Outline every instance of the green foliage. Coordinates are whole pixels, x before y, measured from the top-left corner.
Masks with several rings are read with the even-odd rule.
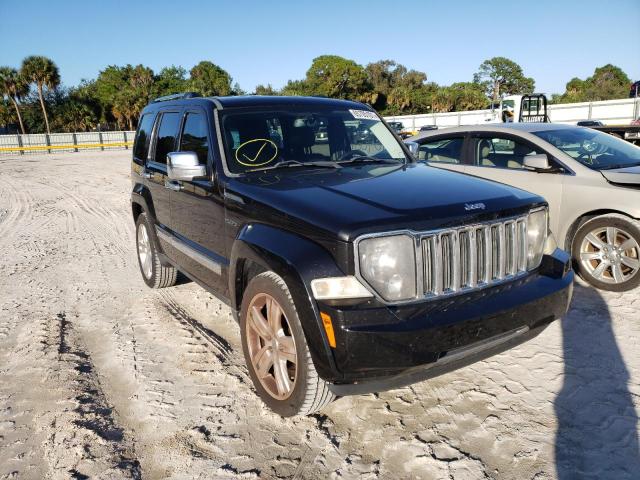
[[[264,95],[269,96],[278,95],[281,93],[270,85],[272,84],[262,85],[261,84],[256,86],[254,93],[254,95]]]
[[[197,92],[204,96],[224,96],[229,95],[233,92],[232,85],[232,78],[226,71],[217,65],[209,61],[202,61],[191,69],[190,76],[189,87],[191,91]]]
[[[32,56],[24,59],[20,73],[11,67],[0,67],[0,124],[22,122],[27,131],[34,133],[48,130],[46,110],[52,113],[52,125],[55,131],[80,131],[105,127],[134,129],[143,107],[154,97],[193,90],[205,96],[222,95],[241,95],[245,93],[225,70],[210,61],[201,61],[188,72],[181,66],[165,67],[156,74],[144,65],[107,66],[94,80],[84,80],[73,89],[59,88],[60,76],[55,63],[46,57]],[[357,100],[370,104],[383,115],[393,115],[471,110],[486,108],[490,99],[497,99],[506,94],[519,94],[533,92],[534,80],[526,77],[518,64],[504,57],[495,57],[482,63],[472,82],[458,82],[445,87],[429,81],[426,73],[410,69],[392,60],[381,60],[362,66],[352,60],[334,55],[322,55],[313,60],[303,79],[290,81],[279,91],[270,84],[256,86],[254,93],[258,95],[316,95]],[[551,97],[554,102],[575,102],[626,97],[630,80],[621,69],[611,64],[595,69],[594,75],[583,80],[576,77],[568,82],[564,94]]]
[[[153,92],[152,96],[155,98],[162,96],[184,92],[188,90],[189,83],[186,77],[187,72],[183,67],[179,66],[164,67],[154,78],[152,92]]]
[[[5,96],[10,101],[15,111],[15,116],[20,126],[21,131],[24,135],[25,130],[21,115],[19,101],[29,93],[29,86],[27,81],[24,76],[20,75],[17,70],[10,67],[0,67],[0,97],[4,100]],[[10,117],[4,115],[5,120]],[[7,119],[5,126],[9,123]]]
[[[518,64],[511,60],[504,57],[495,57],[486,60],[481,64],[478,71],[474,76],[474,81],[483,87],[487,96],[495,102],[499,100],[502,95],[521,94],[532,93],[536,84],[533,79],[529,77],[525,77],[522,68]]]
[[[324,55],[314,59],[307,73],[305,83],[311,94],[343,99],[359,99],[368,92],[370,88],[367,75],[363,67],[352,61],[339,56],[331,55]]]
[[[565,93],[561,95],[554,95],[551,102],[558,103],[570,103],[592,101],[616,99],[627,97],[631,81],[627,75],[618,67],[610,64],[596,68],[593,75],[584,80],[575,77],[569,81],[566,85]]]

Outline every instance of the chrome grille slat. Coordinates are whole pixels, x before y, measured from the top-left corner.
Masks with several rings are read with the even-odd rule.
[[[467,226],[421,235],[422,271],[423,275],[424,295],[429,296],[443,295],[480,288],[489,285],[499,283],[526,273],[527,238],[526,225],[526,217],[522,217],[484,225]]]

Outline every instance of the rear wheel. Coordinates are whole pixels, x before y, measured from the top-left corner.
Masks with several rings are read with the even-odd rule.
[[[272,410],[283,416],[306,415],[321,409],[335,398],[324,381],[318,376],[312,361],[296,309],[288,288],[283,279],[273,272],[265,272],[253,278],[244,292],[240,320],[242,343],[246,363],[253,382],[259,396]]]
[[[587,282],[600,289],[619,292],[629,290],[640,285],[640,222],[622,215],[612,214],[594,218],[588,221],[578,229],[573,241],[572,250],[577,270],[581,277]]]
[[[169,287],[175,285],[177,278],[177,269],[171,266],[162,265],[158,256],[157,249],[154,238],[151,234],[151,225],[145,213],[141,213],[136,222],[136,243],[138,260],[140,269],[143,279],[148,286],[155,289]]]

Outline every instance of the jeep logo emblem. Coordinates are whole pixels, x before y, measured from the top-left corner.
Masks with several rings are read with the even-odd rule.
[[[485,210],[486,206],[483,202],[479,202],[477,203],[471,203],[473,204],[467,203],[464,206],[464,207],[466,211],[480,210]]]

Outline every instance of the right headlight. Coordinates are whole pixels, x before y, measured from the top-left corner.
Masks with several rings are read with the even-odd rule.
[[[416,264],[414,239],[408,235],[388,235],[390,236],[372,237],[361,240],[358,245],[358,256],[360,276],[386,301],[397,301],[408,300],[416,297]]]
[[[527,268],[530,270],[537,268],[541,262],[549,229],[548,226],[548,211],[546,207],[542,209],[530,212],[527,221]]]

